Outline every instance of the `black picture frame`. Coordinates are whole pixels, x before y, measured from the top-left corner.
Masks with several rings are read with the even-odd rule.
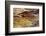
[[[5,1],[5,35],[18,35],[22,34],[20,35],[25,34],[36,34],[41,33],[45,33],[45,3],[39,2],[24,2],[20,1],[22,2],[18,1]],[[10,19],[9,12],[10,14],[9,10],[10,11],[9,7],[10,9],[9,5],[12,4],[17,4],[15,3],[19,4],[17,3],[22,4],[26,4],[31,5],[29,4],[38,5],[42,5],[42,9],[43,13],[42,11],[43,15],[41,16],[43,16],[42,20],[43,18],[42,22],[43,20],[43,28],[42,26],[43,30],[41,31],[33,31],[29,32],[31,31],[27,32],[17,32],[9,33],[9,22],[10,24],[9,17]]]

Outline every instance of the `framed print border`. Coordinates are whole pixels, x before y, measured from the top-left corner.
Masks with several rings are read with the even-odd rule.
[[[5,1],[5,35],[12,35],[25,34],[36,34],[41,33],[45,33],[45,3],[37,2],[24,2],[20,1],[22,2],[18,1]],[[34,5],[42,5],[42,12],[43,10],[42,14],[43,13],[42,17],[43,15],[42,20],[43,18],[42,22],[43,24],[42,31],[33,31],[21,32],[15,32],[9,33],[9,29],[10,25],[9,26],[10,22],[10,18],[9,20],[10,16],[9,17],[10,13],[9,10],[10,12],[10,4],[17,4],[15,3],[19,4],[17,3],[22,4],[26,4],[31,5],[29,4]]]

